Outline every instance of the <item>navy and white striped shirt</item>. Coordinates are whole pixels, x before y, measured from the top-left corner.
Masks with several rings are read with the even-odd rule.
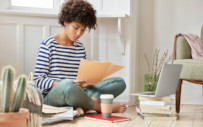
[[[38,52],[38,55],[35,68],[34,80],[36,83],[38,88],[42,89],[42,90],[51,88],[54,81],[59,81],[63,79],[76,79],[79,66],[80,62],[81,59],[85,59],[86,57],[86,53],[83,44],[78,41],[74,41],[73,46],[64,46],[57,43],[55,39],[51,36],[47,38],[42,42]]]

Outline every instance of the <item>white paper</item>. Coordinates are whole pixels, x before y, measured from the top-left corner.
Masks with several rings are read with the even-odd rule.
[[[55,123],[66,120],[73,120],[74,116],[78,114],[78,111],[77,110],[73,110],[72,106],[71,109],[68,111],[63,113],[52,115],[43,115],[42,118],[42,125],[46,125]]]

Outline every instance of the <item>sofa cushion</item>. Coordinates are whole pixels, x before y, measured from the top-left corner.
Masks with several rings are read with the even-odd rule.
[[[177,37],[176,44],[176,59],[192,59],[191,53],[191,49],[187,41],[183,35],[181,35]]]
[[[174,60],[174,64],[183,64],[183,67],[181,72],[180,79],[193,80],[203,80],[203,60],[189,59],[180,59],[178,60]]]

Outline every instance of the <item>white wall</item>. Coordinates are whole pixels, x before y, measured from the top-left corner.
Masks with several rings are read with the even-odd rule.
[[[140,53],[139,57],[140,67],[139,80],[140,78],[140,84],[143,84],[143,76],[147,71],[147,65],[143,55],[146,53],[152,57],[152,53],[155,48],[160,48],[164,52],[167,48],[172,54],[173,47],[173,43],[175,34],[180,33],[192,33],[200,35],[201,26],[203,25],[203,0],[141,0],[141,5],[140,32],[141,36],[140,37]],[[182,103],[203,104],[202,87],[199,85],[193,85],[189,83],[184,82],[182,94]]]
[[[124,69],[112,75],[121,77],[125,80],[127,87],[123,94],[116,98],[116,101],[120,101],[130,103],[128,104],[133,104],[133,99],[129,99],[129,95],[130,91],[134,91],[133,87],[135,86],[134,79],[135,75],[134,73],[135,65],[134,63],[135,59],[131,59],[134,57],[135,51],[134,49],[136,41],[136,29],[132,29],[131,30],[132,26],[136,27],[136,14],[137,13],[133,12],[132,16],[126,16],[126,18],[122,12],[117,11],[118,13],[114,15],[115,12],[109,15],[110,11],[107,6],[107,14],[99,13],[101,17],[98,18],[98,27],[96,31],[86,32],[80,40],[85,45],[87,53],[87,59],[92,60],[98,60],[102,62],[108,60],[114,63],[124,66]],[[17,75],[24,73],[27,74],[32,71],[33,73],[34,69],[37,55],[37,50],[43,39],[49,35],[53,35],[61,31],[62,27],[58,26],[57,16],[51,15],[39,15],[32,13],[29,14],[16,12],[14,11],[8,12],[0,9],[0,67],[10,64],[14,66],[17,71]],[[122,35],[124,44],[125,52],[122,56],[122,46],[121,41],[118,30],[119,32],[118,19],[120,18],[124,20],[122,26],[124,26]],[[136,5],[133,10],[136,10],[138,4],[133,0],[131,5]],[[105,0],[101,0],[104,1],[102,6],[110,4]],[[130,0],[126,3],[130,5]],[[129,9],[126,10],[130,14]],[[118,3],[114,0],[113,3]]]
[[[124,78],[127,84],[127,89],[117,100],[125,101],[133,104],[136,98],[129,96],[129,93],[141,90],[145,87],[143,85],[144,75],[147,71],[146,61],[144,59],[144,54],[147,53],[150,57],[155,48],[159,48],[163,51],[167,49],[172,53],[174,35],[181,32],[186,33],[191,32],[199,35],[201,27],[203,24],[203,7],[202,9],[203,1],[201,0],[132,0],[131,5],[130,16],[125,17],[124,41],[125,45],[125,55],[121,55],[121,41],[118,32],[118,18],[98,18],[98,29],[89,33],[86,33],[81,40],[83,41],[86,47],[88,55],[88,59],[104,61],[107,59],[118,64],[126,66],[125,68],[114,75],[115,76],[120,76]],[[38,17],[14,15],[0,14],[0,67],[9,63],[14,65],[18,74],[23,73],[27,73],[34,70],[34,64],[35,62],[37,49],[44,37],[59,32],[61,29],[57,22],[56,17],[44,17],[42,16]],[[194,103],[203,104],[202,89],[200,85],[192,85],[184,82],[182,95],[182,103]],[[187,98],[195,98],[192,101]],[[193,92],[190,92],[191,88]]]

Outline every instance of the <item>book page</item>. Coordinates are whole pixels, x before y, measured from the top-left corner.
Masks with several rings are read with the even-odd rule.
[[[47,114],[56,114],[66,112],[69,110],[70,110],[70,108],[66,108],[56,107],[44,104],[43,103],[42,109],[42,113]]]
[[[90,61],[82,59],[80,63],[78,74],[77,76],[77,80],[87,80],[87,84],[90,85],[96,84],[97,83],[103,79],[105,74],[107,71],[110,65],[110,63],[101,63],[97,61]]]
[[[104,62],[106,63],[110,63],[110,66],[106,73],[104,77],[105,78],[109,76],[123,68],[124,67],[110,62],[108,61]]]
[[[94,64],[92,63],[91,63],[86,60],[82,59],[80,62],[79,68],[77,76],[77,80],[88,80],[86,79],[85,79],[84,75],[87,73],[89,68],[91,68],[91,64]]]
[[[96,61],[91,61],[82,59],[80,62],[79,68],[77,76],[77,80],[87,80],[87,84],[89,85],[93,85],[97,83],[103,79],[109,76],[114,73],[123,68],[123,66],[117,65],[112,63],[108,61],[107,61],[103,63]]]
[[[141,100],[145,100],[158,101],[166,101],[170,102],[171,101],[171,97],[170,96],[158,97],[142,96],[138,96],[138,99]]]
[[[73,110],[73,107],[63,107],[61,108],[70,109],[67,111],[62,113],[49,115],[45,114],[42,114],[42,125],[47,125],[60,122],[61,121],[68,120],[72,120],[74,119],[74,115],[75,117],[78,113],[78,112],[77,110]]]

